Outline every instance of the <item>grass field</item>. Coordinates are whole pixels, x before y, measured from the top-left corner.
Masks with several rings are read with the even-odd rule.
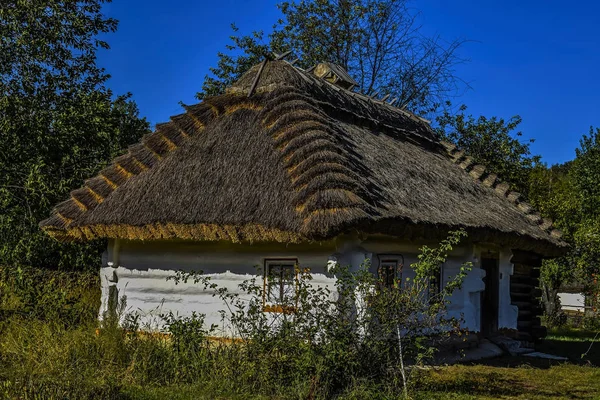
[[[475,363],[434,368],[423,372],[416,382],[412,394],[413,399],[589,399],[600,399],[600,335],[596,337],[597,333],[578,330],[563,329],[551,332],[547,339],[539,344],[539,350],[570,358],[569,362],[561,362],[525,357],[516,357],[506,356]],[[186,387],[146,388],[137,388],[130,391],[134,399],[158,399],[165,398],[182,399],[211,398],[218,396],[219,392],[207,393],[206,388],[191,385]],[[392,393],[383,393],[363,382],[341,397],[351,399],[392,398],[402,398]],[[247,399],[246,393],[220,393],[223,398]],[[590,350],[583,359],[580,355]],[[257,395],[257,399],[266,398]]]
[[[564,328],[550,331],[548,337],[538,344],[537,350],[544,352],[569,358],[569,362],[559,362],[522,356],[516,357],[506,356],[475,363],[438,368],[427,373],[423,378],[424,385],[427,389],[417,394],[415,398],[467,399],[600,399],[600,335],[595,332]]]
[[[204,377],[195,382],[169,384],[157,377],[140,376],[137,372],[145,363],[164,362],[164,354],[157,353],[157,346],[118,349],[108,338],[98,337],[92,329],[80,329],[68,331],[54,330],[43,323],[27,324],[18,329],[10,328],[0,341],[0,394],[3,398],[36,399],[172,399],[295,399],[310,398],[309,384],[277,390],[267,395],[249,385],[239,386]],[[600,342],[595,332],[564,330],[551,332],[548,338],[539,344],[539,350],[569,357],[568,363],[523,357],[504,356],[475,363],[438,367],[420,371],[411,389],[411,398],[420,399],[600,399]],[[401,393],[368,381],[358,381],[351,387],[336,396],[340,399],[387,399],[402,398]],[[177,365],[160,365],[154,373],[171,374]],[[119,359],[121,352],[140,353],[127,361]]]

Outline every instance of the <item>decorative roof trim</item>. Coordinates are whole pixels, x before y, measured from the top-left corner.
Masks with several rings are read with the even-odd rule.
[[[216,241],[223,240],[235,243],[246,242],[271,241],[286,243],[298,243],[307,239],[303,236],[293,232],[288,232],[255,224],[248,224],[241,226],[209,224],[190,224],[156,223],[151,225],[137,226],[120,224],[112,225],[93,225],[60,229],[50,226],[42,227],[45,232],[59,240],[91,240],[101,238],[140,240],[180,239],[189,240]]]
[[[561,239],[563,233],[554,227],[552,221],[546,218],[542,218],[538,212],[529,204],[524,201],[520,193],[510,190],[510,184],[505,182],[500,181],[497,175],[489,172],[486,166],[479,164],[475,164],[473,158],[466,155],[464,151],[458,149],[456,145],[442,139],[441,143],[452,161],[462,169],[469,173],[472,178],[487,187],[494,190],[497,195],[507,200],[511,203],[521,212],[525,215],[532,225],[537,226],[543,231],[556,239]]]
[[[303,221],[303,225],[300,231],[304,234],[315,233],[317,226],[333,227],[339,224],[343,216],[352,220],[368,217],[369,201],[361,195],[366,191],[356,175],[350,171],[351,157],[339,143],[339,135],[327,115],[316,107],[316,103],[299,92],[283,91],[279,93],[275,92],[259,117],[267,134],[273,138],[274,146],[281,151],[283,164],[289,176],[295,192],[294,206]],[[322,172],[314,175],[313,169],[318,169]]]

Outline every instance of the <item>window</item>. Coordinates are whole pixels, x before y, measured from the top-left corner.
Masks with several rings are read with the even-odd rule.
[[[444,264],[442,262],[439,266],[429,278],[428,296],[431,302],[442,290],[443,284],[443,268]]]
[[[403,255],[379,255],[379,262],[378,275],[382,287],[390,288],[395,287],[397,282],[402,280],[402,271],[404,260]]]
[[[268,312],[293,312],[296,295],[296,270],[298,263],[298,259],[265,259],[264,278],[263,305],[263,311]]]

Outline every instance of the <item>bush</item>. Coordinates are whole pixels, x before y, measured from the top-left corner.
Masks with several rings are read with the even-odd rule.
[[[595,331],[600,331],[600,316],[595,315],[593,316],[585,316],[582,321],[582,328],[586,330]]]
[[[568,317],[566,313],[561,311],[560,311],[558,312],[557,312],[552,315],[547,315],[545,319],[546,324],[550,327],[561,327],[566,325],[568,321]]]
[[[7,319],[15,315],[28,319],[47,321],[73,327],[94,323],[97,319],[100,306],[100,285],[98,273],[84,272],[69,272],[40,269],[29,267],[0,267],[0,318]]]
[[[272,312],[264,312],[263,282],[254,277],[239,285],[244,296],[229,292],[213,283],[209,277],[197,272],[180,272],[174,278],[176,282],[192,280],[210,290],[226,304],[229,312],[222,314],[226,324],[234,328],[231,336],[241,338],[241,342],[233,342],[218,354],[227,354],[227,360],[218,359],[213,374],[240,387],[253,386],[262,393],[276,394],[283,388],[296,388],[300,392],[327,397],[341,394],[358,379],[367,379],[407,393],[410,380],[415,369],[407,367],[422,364],[433,356],[435,339],[460,330],[459,320],[446,318],[445,313],[447,302],[452,292],[460,287],[470,265],[464,265],[460,272],[438,292],[429,291],[431,280],[437,276],[441,265],[454,245],[458,243],[464,232],[455,232],[437,248],[424,247],[417,263],[412,266],[417,276],[411,281],[406,283],[396,279],[390,284],[370,274],[368,262],[355,272],[337,264],[330,272],[336,276],[335,288],[311,285],[312,276],[308,270],[296,266],[293,295],[282,298]],[[174,342],[179,342],[178,334],[188,335],[191,330],[179,328],[174,332],[172,322],[169,326]],[[229,371],[239,371],[230,376]],[[183,342],[193,341],[192,337]]]

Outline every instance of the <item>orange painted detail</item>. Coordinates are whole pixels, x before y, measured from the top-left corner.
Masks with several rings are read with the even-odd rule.
[[[132,157],[132,159],[133,163],[143,171],[148,169],[149,168],[134,157]]]
[[[263,308],[263,312],[279,313],[286,314],[292,314],[296,312],[297,308],[293,306],[271,305],[264,305]]]
[[[105,180],[105,181],[111,188],[112,189],[114,190],[119,186],[117,185],[104,175],[100,174],[100,177]]]
[[[162,159],[162,156],[159,154],[146,144],[144,142],[143,146],[159,159],[159,160]]]
[[[177,145],[170,140],[165,136],[161,134],[161,137],[165,143],[166,143],[169,150],[170,151],[172,151],[176,149],[177,147]]]
[[[114,166],[118,172],[120,174],[123,176],[127,179],[134,175],[134,174],[128,171],[123,167],[120,165],[116,163],[115,162]]]
[[[251,103],[240,103],[232,105],[226,106],[225,111],[226,114],[230,114],[234,112],[242,109],[253,110],[260,110],[264,107],[257,104]]]
[[[104,198],[89,187],[85,187],[90,193],[98,203],[102,203],[104,200]]]
[[[73,220],[73,219],[66,217],[60,213],[58,212],[57,211],[57,216],[68,226]]]
[[[176,128],[180,134],[182,136],[187,139],[188,137],[189,139],[189,135],[183,130],[178,127],[176,127]]]
[[[135,226],[122,224],[118,225],[93,225],[67,229],[60,235],[60,239],[65,235],[75,239],[82,238],[82,230],[85,238],[117,238],[141,240],[147,240],[175,238],[201,240],[228,240],[240,242],[273,241],[284,243],[298,243],[306,239],[297,233],[251,224],[241,226],[208,224],[176,224],[170,223],[164,224],[156,223],[151,225]],[[58,238],[50,229],[48,233]]]
[[[88,209],[88,207],[80,201],[73,196],[71,196],[71,198],[76,205],[83,211],[87,211]]]
[[[198,130],[202,130],[205,128],[205,124],[198,118],[192,114],[189,114],[192,119]]]

